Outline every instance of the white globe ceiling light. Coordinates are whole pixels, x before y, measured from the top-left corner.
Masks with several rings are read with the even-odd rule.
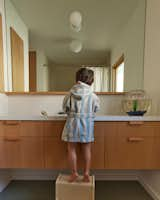
[[[70,15],[70,19],[69,17],[71,27],[74,31],[78,32],[81,30],[82,24],[81,26],[82,20],[82,16],[80,12],[78,11],[73,11]]]
[[[75,53],[79,53],[82,49],[82,45],[81,41],[77,40],[73,40],[70,44],[70,47],[71,51]]]

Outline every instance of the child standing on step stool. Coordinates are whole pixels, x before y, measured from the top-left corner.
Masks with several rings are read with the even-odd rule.
[[[71,174],[69,178],[69,182],[72,182],[76,180],[78,176],[77,167],[77,163],[76,144],[79,143],[81,144],[82,153],[85,161],[83,182],[89,182],[90,167],[91,157],[91,144],[94,140],[94,118],[95,114],[99,108],[99,100],[96,94],[92,92],[91,86],[94,80],[94,72],[87,68],[80,68],[76,74],[76,83],[71,89],[68,95],[64,97],[63,105],[63,109],[66,114],[67,112],[67,119],[63,131],[62,136],[62,140],[68,143],[68,158],[71,170]]]

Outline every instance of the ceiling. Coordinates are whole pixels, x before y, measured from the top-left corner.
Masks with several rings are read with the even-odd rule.
[[[132,14],[137,5],[139,0],[68,0],[12,0],[19,14],[22,18],[29,29],[30,37],[30,48],[37,48],[44,51],[50,61],[59,64],[106,64],[109,60],[109,53],[114,45],[115,39],[127,22],[129,18]],[[76,33],[71,30],[69,24],[69,13],[75,10],[79,10],[82,14],[83,20],[82,25],[82,29],[80,32]],[[83,43],[83,48],[80,53],[76,54],[70,51],[69,46],[72,39],[80,39]]]

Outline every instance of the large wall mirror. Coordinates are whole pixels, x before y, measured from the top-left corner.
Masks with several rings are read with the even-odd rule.
[[[9,91],[68,91],[75,82],[75,73],[81,67],[86,67],[94,69],[95,79],[93,86],[93,90],[97,92],[123,92],[134,89],[143,89],[143,74],[145,19],[146,0],[103,0],[99,1],[95,0],[82,0],[80,1],[70,0],[5,0],[7,32],[8,65],[9,81]]]

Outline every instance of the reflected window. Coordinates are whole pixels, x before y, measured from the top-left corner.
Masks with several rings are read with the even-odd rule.
[[[124,92],[124,55],[122,55],[113,67],[113,87],[115,92]]]
[[[117,67],[116,72],[116,92],[123,92],[124,90],[124,62],[122,63]]]

